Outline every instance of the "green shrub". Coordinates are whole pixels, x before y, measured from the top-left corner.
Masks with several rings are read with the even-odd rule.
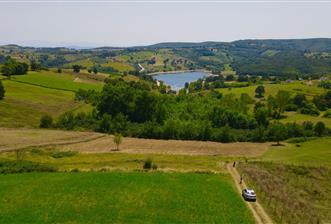
[[[58,159],[58,158],[71,157],[76,155],[77,154],[79,153],[75,151],[59,151],[57,152],[53,152],[51,153],[51,157]]]
[[[308,104],[304,104],[306,105],[300,109],[299,110],[300,113],[303,114],[308,114],[313,116],[317,116],[319,115],[319,111],[317,107],[312,103],[306,103]]]
[[[289,143],[300,143],[316,139],[316,137],[297,137],[299,138],[293,138],[286,141]]]
[[[324,123],[322,122],[317,122],[314,127],[314,131],[317,136],[321,136],[323,135],[326,128]]]
[[[331,118],[331,110],[327,110],[324,114],[323,117],[330,118]]]
[[[148,159],[144,161],[143,169],[151,169],[153,165],[153,163],[152,159],[148,158]]]
[[[41,117],[39,127],[42,128],[48,128],[52,127],[53,123],[53,120],[51,116],[46,114],[47,115],[44,115]]]
[[[14,161],[3,161],[1,162],[0,163],[0,173],[3,174],[17,173],[36,172],[56,172],[57,170],[57,168],[47,165],[37,163],[26,161],[22,161],[18,162]]]
[[[0,100],[4,98],[5,94],[5,90],[3,85],[0,79]]]

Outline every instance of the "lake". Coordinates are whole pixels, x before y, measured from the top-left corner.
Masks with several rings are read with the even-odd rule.
[[[202,72],[196,71],[194,72],[187,72],[169,73],[165,73],[154,75],[153,76],[154,79],[161,81],[163,81],[163,83],[170,86],[172,90],[176,90],[176,91],[185,87],[185,83],[187,82],[189,83],[197,80],[203,77],[209,75],[205,72]]]

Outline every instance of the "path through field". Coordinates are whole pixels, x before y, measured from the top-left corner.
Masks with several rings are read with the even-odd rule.
[[[247,206],[252,212],[257,224],[271,224],[273,223],[272,220],[264,210],[260,203],[257,201],[255,202],[246,202]],[[244,181],[243,180],[241,185],[239,184],[240,178],[240,176],[237,170],[233,167],[231,163],[228,163],[227,165],[227,169],[232,177],[234,181],[239,193],[241,194],[243,188],[246,188],[246,185]]]

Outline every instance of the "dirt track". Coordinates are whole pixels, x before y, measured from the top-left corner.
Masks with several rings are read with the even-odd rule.
[[[272,220],[264,210],[260,203],[257,201],[255,202],[246,202],[247,207],[250,209],[256,221],[256,223],[261,224],[271,224],[273,223]],[[238,189],[239,194],[241,194],[242,189],[247,187],[244,181],[243,180],[241,185],[240,182],[240,176],[238,172],[232,165],[233,164],[228,163],[227,165],[227,169],[232,177],[235,183],[236,188]]]

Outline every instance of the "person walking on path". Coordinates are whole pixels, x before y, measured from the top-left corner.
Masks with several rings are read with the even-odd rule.
[[[236,163],[236,161],[233,162],[233,167],[235,167]]]

